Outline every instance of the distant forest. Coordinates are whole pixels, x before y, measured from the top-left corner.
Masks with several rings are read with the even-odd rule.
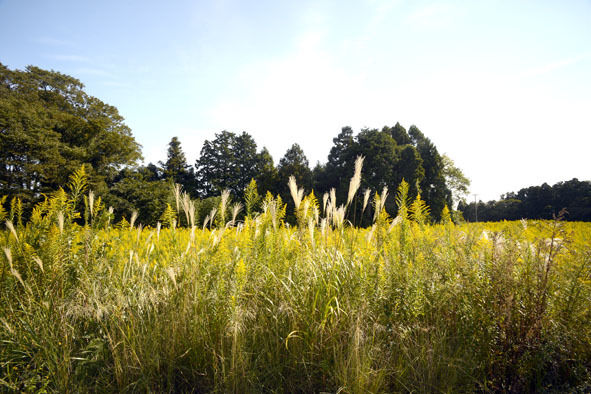
[[[491,221],[529,219],[552,219],[565,209],[563,219],[574,221],[591,221],[591,181],[581,181],[574,178],[569,181],[556,183],[553,187],[545,183],[540,186],[533,186],[521,189],[516,193],[511,192],[501,196],[500,200],[485,203],[481,201],[468,204],[464,201],[459,203],[458,210],[462,212],[464,218],[468,221]]]
[[[280,196],[288,205],[288,221],[292,203],[287,184],[291,175],[307,193],[313,191],[319,200],[334,187],[338,201],[345,202],[356,158],[364,156],[361,189],[381,193],[387,187],[392,195],[404,178],[410,185],[409,197],[414,198],[418,193],[429,206],[432,220],[438,221],[445,206],[452,207],[459,203],[459,209],[468,220],[474,220],[471,204],[465,202],[470,182],[450,158],[439,153],[435,144],[414,125],[406,129],[398,123],[378,129],[362,129],[356,135],[350,127],[344,127],[333,139],[327,162],[312,167],[300,146],[295,142],[276,163],[266,148],[259,148],[252,136],[245,132],[237,133],[222,131],[204,142],[196,163],[188,163],[181,142],[176,136],[169,141],[166,161],[144,165],[138,164],[142,157],[140,147],[117,109],[85,93],[83,84],[71,76],[30,66],[23,70],[11,70],[0,63],[0,196],[3,201],[21,201],[10,208],[29,212],[34,204],[67,184],[69,175],[82,165],[86,167],[91,187],[107,206],[113,206],[116,218],[129,217],[133,211],[139,211],[138,221],[146,225],[154,225],[169,206],[174,206],[173,185],[178,183],[196,203],[198,216],[202,220],[217,202],[222,191],[229,190],[234,201],[243,202],[246,188],[254,179],[259,194],[271,193]],[[572,184],[574,180],[566,183],[568,192],[552,188],[550,202],[541,203],[529,197],[535,192],[512,195],[494,204],[478,205],[478,220],[494,220],[527,217],[550,217],[565,200],[572,220],[589,220],[589,181]],[[392,196],[385,202],[388,212],[395,215],[396,207]],[[370,224],[371,211],[364,217],[356,218],[355,223],[361,225]],[[354,216],[362,202],[358,196],[350,212]],[[556,197],[569,194],[575,193],[574,197]]]

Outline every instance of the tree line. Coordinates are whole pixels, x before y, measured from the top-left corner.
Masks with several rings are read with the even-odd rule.
[[[501,196],[500,200],[493,200],[486,203],[481,201],[468,203],[462,201],[458,206],[458,211],[462,212],[464,218],[468,221],[493,221],[527,219],[554,219],[564,208],[563,219],[573,221],[591,221],[591,181],[580,181],[576,178],[573,179],[565,182],[559,182],[551,186],[546,183],[540,186],[532,186],[520,189],[517,193],[511,192]]]
[[[292,204],[287,183],[290,176],[294,176],[299,186],[320,196],[334,188],[338,200],[345,200],[357,156],[365,157],[361,188],[379,193],[386,187],[394,191],[404,178],[410,185],[409,197],[414,198],[418,193],[430,207],[432,219],[438,220],[445,205],[451,206],[466,195],[469,181],[448,157],[439,153],[435,144],[414,125],[407,130],[398,123],[378,129],[362,129],[356,135],[350,127],[344,127],[334,138],[326,164],[317,163],[312,169],[302,148],[295,142],[279,160],[277,166],[267,148],[259,148],[252,136],[245,132],[220,131],[213,139],[205,140],[196,163],[188,163],[179,139],[175,136],[169,141],[166,161],[139,166],[141,149],[117,109],[84,92],[84,84],[71,76],[30,66],[22,70],[11,70],[0,63],[0,193],[10,200],[18,198],[25,210],[67,183],[68,176],[82,165],[86,166],[90,187],[122,217],[137,209],[141,223],[155,224],[172,201],[170,190],[172,184],[180,184],[190,197],[201,201],[204,209],[213,204],[223,190],[229,190],[235,201],[243,201],[245,191],[252,179],[256,182],[258,193],[279,195],[287,204]],[[390,197],[385,204],[389,212],[395,213],[395,202]],[[365,224],[362,217],[355,224]],[[354,207],[362,202],[354,200]]]

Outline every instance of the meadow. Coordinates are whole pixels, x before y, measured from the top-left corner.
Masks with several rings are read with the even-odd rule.
[[[353,228],[344,217],[349,203],[338,207],[333,195],[319,201],[292,185],[298,226],[285,225],[285,204],[278,198],[267,194],[258,211],[236,220],[240,205],[213,211],[204,226],[196,227],[192,202],[183,198],[154,229],[136,224],[134,218],[115,223],[109,210],[86,188],[84,174],[76,173],[69,186],[41,202],[25,222],[17,204],[3,204],[0,219],[7,224],[0,234],[3,251],[0,281],[0,386],[5,391],[60,392],[411,392],[585,392],[591,390],[591,224],[557,220],[454,224],[446,211],[440,224],[428,222],[428,208],[419,198],[409,202],[404,183],[396,194],[398,214],[394,219],[383,209],[387,191],[364,198],[363,208],[373,203],[374,223],[370,228]]]

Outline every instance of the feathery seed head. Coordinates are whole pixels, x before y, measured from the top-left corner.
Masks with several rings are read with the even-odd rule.
[[[327,204],[329,197],[329,193],[327,192],[325,192],[323,196],[323,211],[325,214],[326,215]]]
[[[369,188],[367,188],[364,193],[364,198],[363,203],[362,214],[366,208],[370,197],[371,191]]]
[[[298,209],[299,211],[299,207],[302,200],[304,191],[303,188],[299,189],[298,189],[296,181],[294,176],[293,175],[289,177],[288,184],[293,201],[294,199],[294,204],[297,212]]]
[[[359,188],[361,180],[361,172],[363,164],[364,158],[363,156],[357,156],[355,163],[355,169],[354,174],[350,181],[349,188],[347,203],[347,207],[351,202],[355,194]]]
[[[134,226],[134,224],[138,216],[138,214],[137,210],[133,210],[130,220],[130,228],[133,228]]]
[[[7,228],[8,228],[15,238],[18,243],[19,239],[16,231],[12,222],[13,221],[7,220],[5,223]]]
[[[62,211],[59,211],[57,215],[58,227],[60,231],[60,233],[63,233],[64,225],[64,215]]]
[[[94,200],[95,196],[93,190],[89,191],[88,198],[90,212],[90,216],[93,217],[94,213]]]
[[[237,216],[243,208],[243,204],[239,203],[235,203],[232,207],[232,224],[234,224]]]
[[[173,185],[173,191],[174,193],[177,210],[178,213],[180,210],[181,191],[181,185],[177,183]]]

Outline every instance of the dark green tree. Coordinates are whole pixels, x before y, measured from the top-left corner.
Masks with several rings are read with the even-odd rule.
[[[425,176],[420,184],[422,198],[424,199],[431,209],[431,213],[435,221],[439,221],[441,213],[445,205],[452,206],[452,196],[451,192],[447,186],[444,174],[444,163],[436,147],[417,127],[413,125],[409,129],[409,135],[413,143],[416,147],[423,162],[423,167],[425,171]]]
[[[363,129],[357,136],[357,154],[363,155],[365,158],[362,175],[362,187],[368,187],[374,190],[381,191],[384,186],[388,186],[392,192],[397,186],[396,165],[399,159],[397,147],[396,143],[389,133],[373,129]]]
[[[258,155],[256,142],[248,133],[243,132],[239,135],[227,131],[223,131],[215,135],[215,139],[211,141],[205,141],[199,158],[196,162],[197,176],[200,194],[204,197],[219,195],[223,189],[228,189],[236,199],[242,200],[245,188],[253,178],[265,186],[271,186],[273,167],[272,159],[265,149]],[[270,177],[268,180],[260,178]]]
[[[259,193],[263,196],[269,191],[274,194],[279,193],[279,183],[278,178],[279,176],[272,157],[265,146],[257,156],[259,163],[259,171],[255,179],[257,183]]]
[[[278,189],[282,199],[287,203],[287,210],[286,221],[294,225],[296,221],[294,213],[295,206],[288,186],[288,181],[290,176],[294,176],[297,184],[298,188],[303,188],[306,194],[310,192],[312,187],[312,173],[310,169],[308,160],[300,146],[295,142],[286,152],[284,156],[280,160],[278,168]]]
[[[227,131],[223,131],[216,134],[213,141],[205,140],[198,159],[195,165],[197,169],[197,178],[201,197],[208,197],[221,194],[224,189],[228,189],[235,192],[237,185],[237,169],[235,161],[233,148],[236,138],[235,134]]]
[[[308,193],[311,189],[312,183],[312,174],[310,169],[308,160],[300,146],[295,142],[286,152],[284,156],[280,160],[278,168],[278,178],[280,185],[280,189],[286,195],[281,197],[288,201],[288,181],[290,176],[294,176],[296,180],[298,187],[303,187]]]
[[[160,162],[161,172],[163,178],[182,185],[183,189],[193,196],[197,195],[195,176],[193,168],[187,163],[185,155],[182,149],[181,144],[176,136],[170,140],[167,153],[167,159],[165,163]]]
[[[128,221],[132,213],[135,209],[138,213],[138,217],[137,222],[146,225],[155,226],[166,207],[166,203],[169,202],[171,186],[170,181],[154,179],[153,171],[148,167],[141,166],[136,168],[126,168],[120,171],[115,177],[111,185],[109,193],[105,197],[105,203],[113,207],[116,220],[126,217]]]
[[[244,191],[252,179],[255,179],[259,176],[262,165],[260,158],[257,154],[257,145],[252,136],[243,131],[240,135],[236,136],[232,149],[235,163],[236,183],[234,191],[236,197],[240,200],[242,200],[244,196]]]
[[[0,193],[19,197],[28,205],[39,199],[42,193],[48,193],[65,184],[70,174],[82,165],[86,165],[91,188],[100,194],[107,192],[107,182],[114,177],[122,166],[133,164],[141,157],[139,145],[132,136],[131,131],[115,108],[84,92],[84,85],[77,79],[60,73],[29,66],[24,70],[11,70],[0,63],[0,164]]]
[[[392,137],[396,142],[399,146],[412,144],[412,143],[411,139],[406,130],[406,129],[397,122],[395,126],[391,128],[385,128],[385,131],[389,131]]]
[[[409,190],[408,195],[410,199],[414,199],[418,193],[417,184],[420,184],[423,180],[425,176],[425,171],[423,165],[423,161],[419,153],[415,147],[411,145],[405,145],[399,148],[399,160],[396,169],[396,183],[399,185],[403,178],[409,185]]]
[[[331,188],[335,188],[337,193],[337,198],[340,202],[344,199],[348,189],[348,185],[354,166],[354,162],[356,158],[357,146],[351,127],[347,126],[342,128],[340,133],[333,139],[333,145],[328,156],[328,160],[323,172],[315,171],[315,184],[319,195],[330,190]]]

